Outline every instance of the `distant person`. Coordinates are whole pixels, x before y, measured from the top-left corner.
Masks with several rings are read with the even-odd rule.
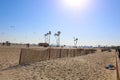
[[[118,48],[116,48],[115,50],[117,53],[118,49]]]
[[[117,47],[116,50],[117,53],[118,51],[118,56],[120,59],[120,47]]]
[[[6,45],[4,44],[6,43],[2,43],[2,46]]]
[[[120,48],[118,48],[118,55],[120,59]]]
[[[30,44],[28,44],[30,43],[26,44],[27,48],[29,48]]]

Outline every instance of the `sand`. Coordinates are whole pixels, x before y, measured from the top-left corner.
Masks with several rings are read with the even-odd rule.
[[[111,70],[105,69],[105,66],[109,64],[111,64],[115,65],[115,51],[109,52],[95,52],[97,53],[82,56],[66,58],[64,58],[52,60],[43,61],[29,64],[25,65],[18,65],[19,61],[19,54],[20,48],[10,48],[12,49],[6,48],[0,48],[0,80],[116,80],[116,70]]]

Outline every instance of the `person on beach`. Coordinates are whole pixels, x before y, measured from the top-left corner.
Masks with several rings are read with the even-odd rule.
[[[117,49],[116,47],[116,52],[118,52],[118,56],[120,59],[120,47],[118,47]]]
[[[118,48],[117,52],[118,50],[118,55],[120,59],[120,48]]]
[[[26,47],[29,48],[30,44],[28,44],[30,43],[26,44]]]

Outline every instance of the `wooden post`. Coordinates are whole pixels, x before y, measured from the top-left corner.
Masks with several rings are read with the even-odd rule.
[[[22,48],[21,48],[19,60],[19,64],[21,64],[21,60],[22,54]]]

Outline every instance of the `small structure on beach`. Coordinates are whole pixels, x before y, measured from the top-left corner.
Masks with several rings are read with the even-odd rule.
[[[50,45],[47,43],[38,43],[38,46],[48,47]]]
[[[4,43],[3,41],[2,46],[10,46],[12,44],[8,41],[4,42],[6,43]]]

